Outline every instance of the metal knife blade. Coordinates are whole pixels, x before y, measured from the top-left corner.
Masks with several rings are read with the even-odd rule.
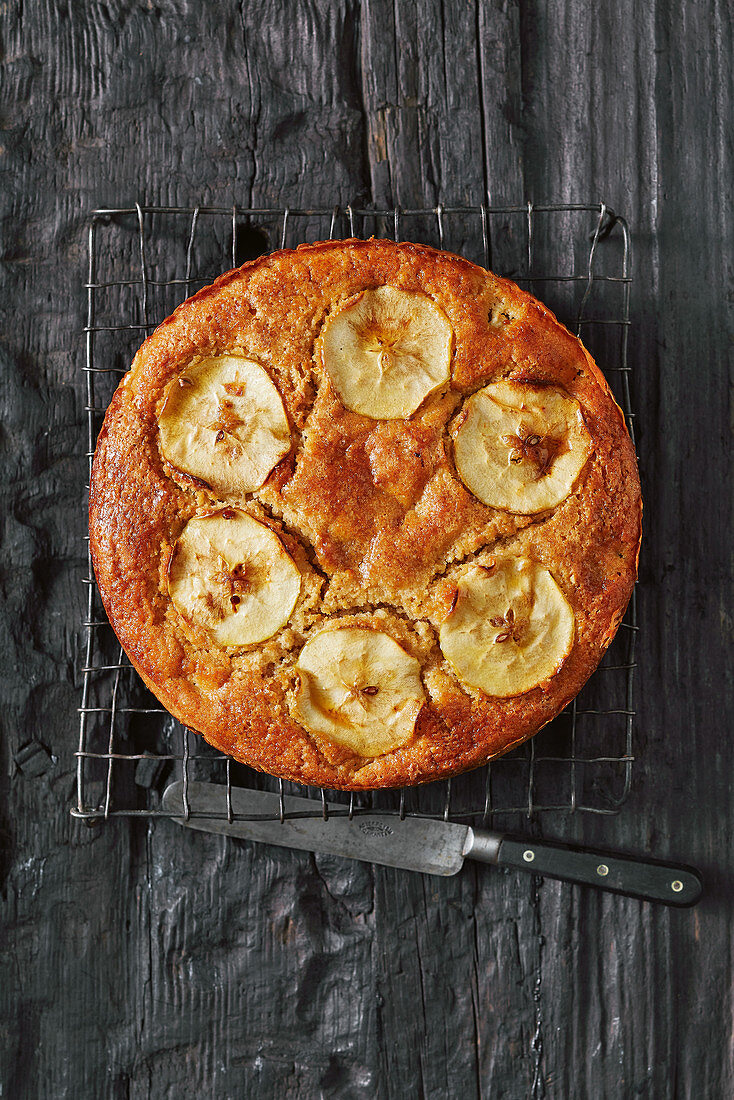
[[[350,821],[345,804],[327,804],[328,821],[312,815],[321,808],[320,802],[288,796],[286,801],[287,817],[282,824],[279,818],[280,803],[278,794],[232,787],[231,792],[231,808],[233,815],[259,816],[260,820],[227,820],[226,786],[206,783],[188,782],[187,789],[189,816],[185,815],[183,800],[183,783],[179,781],[170,785],[163,794],[163,809],[174,816],[178,823],[193,828],[301,850],[338,855],[363,861],[444,876],[455,875],[461,868],[471,831],[469,827],[436,819],[374,815],[361,812]]]

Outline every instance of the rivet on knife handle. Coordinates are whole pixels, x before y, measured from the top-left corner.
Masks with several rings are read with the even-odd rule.
[[[656,901],[679,907],[691,906],[699,900],[703,889],[701,878],[695,870],[689,867],[557,846],[548,843],[502,837],[475,830],[473,841],[465,855],[469,857],[568,881],[586,884],[647,900]],[[491,837],[491,843],[487,843],[486,836]]]

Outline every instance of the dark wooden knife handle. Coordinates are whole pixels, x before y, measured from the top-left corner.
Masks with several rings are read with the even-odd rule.
[[[496,861],[499,866],[507,866],[571,882],[581,883],[646,900],[662,902],[671,906],[686,907],[696,904],[702,894],[703,884],[697,871],[689,867],[560,846],[541,841],[518,840],[502,837]]]

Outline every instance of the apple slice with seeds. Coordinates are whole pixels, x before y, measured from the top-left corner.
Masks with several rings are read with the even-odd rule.
[[[217,512],[194,517],[187,523],[174,548],[169,567],[168,580],[169,593],[176,609],[185,619],[207,630],[216,644],[222,647],[238,647],[262,642],[273,635],[288,622],[300,592],[301,579],[299,570],[275,533],[246,513],[234,508],[226,508]]]
[[[170,383],[159,419],[160,443],[163,456],[173,467],[202,481],[221,496],[241,496],[260,488],[275,465],[290,451],[291,436],[281,396],[265,370],[256,362],[232,354],[204,360],[190,367]]]
[[[409,292],[387,285],[361,292],[343,304],[326,320],[318,345],[322,364],[341,400],[347,409],[375,419],[404,419],[410,417],[430,394],[449,380],[454,337],[452,328],[444,312],[426,295],[420,292]]]
[[[487,386],[468,398],[454,424],[454,453],[457,470],[462,481],[477,498],[489,506],[520,514],[533,514],[554,508],[570,494],[593,448],[578,400],[558,388],[511,381],[501,381]]]
[[[295,717],[308,730],[365,757],[379,756],[403,745],[411,738],[419,712],[425,701],[419,663],[385,632],[359,627],[324,628],[308,640],[301,651],[296,666],[300,683],[295,706]]]
[[[450,611],[440,629],[440,648],[462,683],[489,696],[505,698],[520,695],[548,682],[557,672],[573,647],[575,635],[575,616],[570,604],[550,572],[537,563],[525,558],[498,559],[490,570],[477,565],[468,567],[458,582],[456,595]]]

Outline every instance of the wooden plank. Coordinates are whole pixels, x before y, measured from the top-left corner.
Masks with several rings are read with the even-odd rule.
[[[721,690],[726,642],[718,610],[730,603],[731,579],[719,557],[724,529],[731,530],[730,497],[716,505],[714,520],[688,526],[700,506],[700,486],[690,469],[716,469],[725,484],[731,451],[711,450],[726,434],[718,393],[727,371],[724,326],[707,324],[712,298],[728,312],[716,287],[725,284],[722,243],[732,235],[721,225],[720,189],[731,167],[731,144],[722,143],[720,54],[731,42],[730,19],[719,9],[679,5],[660,13],[624,5],[603,12],[566,8],[561,16],[537,7],[526,97],[531,156],[526,160],[526,180],[534,198],[549,186],[572,199],[581,180],[627,213],[634,230],[635,274],[631,352],[640,430],[640,457],[646,501],[646,536],[642,559],[638,754],[634,798],[618,820],[596,828],[584,821],[583,835],[614,846],[658,850],[710,866],[712,843],[721,853],[731,850],[731,770],[709,768],[712,731],[728,726]],[[719,1057],[729,1047],[731,940],[719,907],[711,898],[694,913],[677,914],[613,899],[578,897],[570,907],[563,890],[543,889],[542,926],[557,953],[544,984],[543,1027],[555,1040],[545,1046],[544,1067],[558,1094],[725,1095],[730,1089],[730,1065]],[[712,49],[703,57],[695,45],[705,22]],[[698,236],[711,243],[703,252],[694,244]],[[701,355],[706,362],[705,381],[699,383]],[[691,644],[704,631],[706,647]]]

